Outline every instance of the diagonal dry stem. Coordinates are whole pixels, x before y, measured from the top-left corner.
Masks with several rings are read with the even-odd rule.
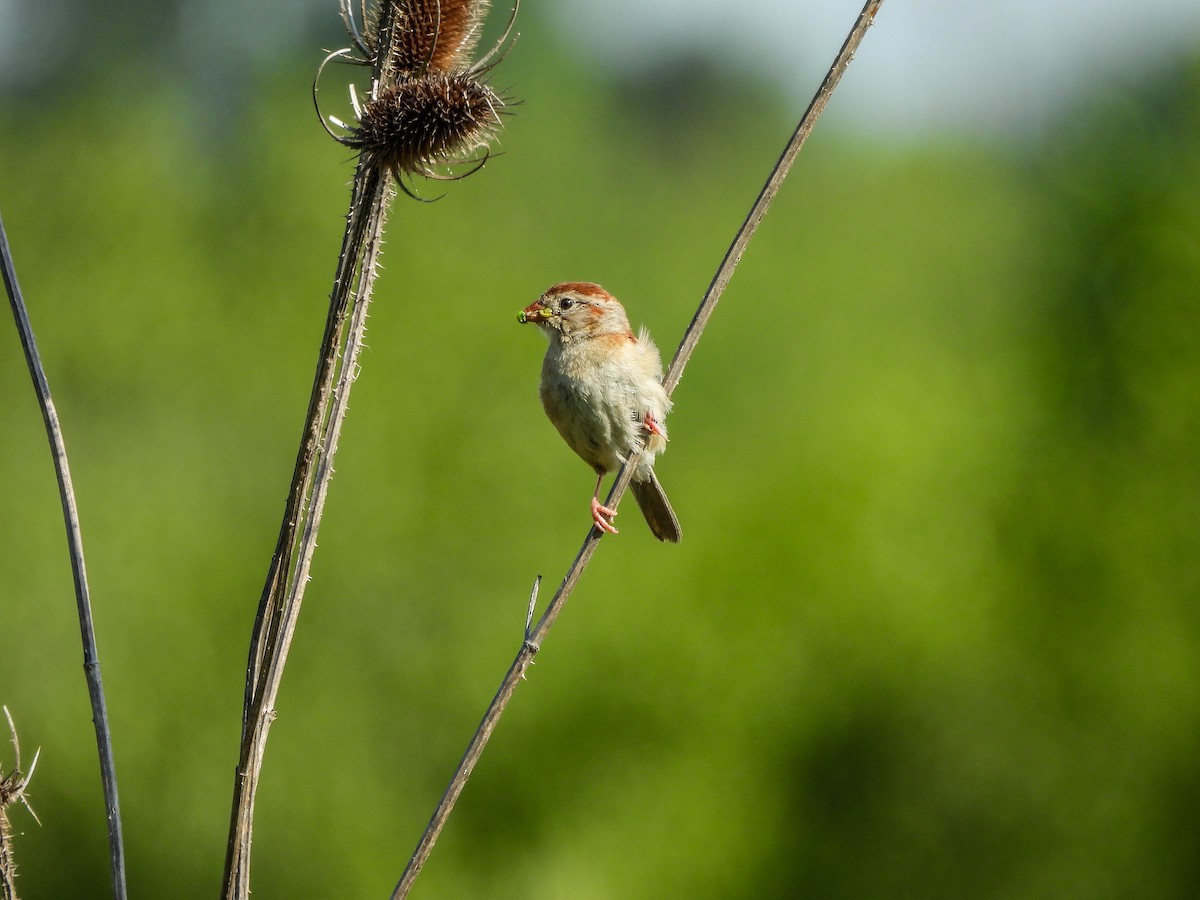
[[[761,222],[787,174],[880,7],[882,0],[868,0],[751,209],[718,269],[664,376],[664,384],[669,394],[673,392],[717,304],[752,236]],[[420,840],[391,897],[396,900],[406,897],[415,882],[511,697],[595,552],[602,535],[597,529],[591,528],[578,554],[538,623],[532,630],[526,629],[526,636]],[[609,508],[614,508],[629,486],[639,453],[634,453],[622,468],[605,502]]]

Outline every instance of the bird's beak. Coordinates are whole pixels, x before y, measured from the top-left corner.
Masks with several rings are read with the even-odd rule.
[[[527,307],[518,314],[518,322],[522,324],[533,323],[538,324],[550,318],[553,314],[552,310],[544,305],[540,299]]]

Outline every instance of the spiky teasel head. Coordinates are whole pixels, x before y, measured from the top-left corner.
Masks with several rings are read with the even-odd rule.
[[[386,20],[391,44],[381,60],[392,74],[411,74],[429,71],[444,73],[464,69],[481,36],[483,22],[489,10],[491,0],[378,0],[369,7],[367,0],[360,0],[361,29],[356,22],[350,0],[340,0],[342,17],[351,38],[366,61],[374,61],[379,52],[379,33]]]
[[[498,132],[511,101],[485,83],[495,57],[505,49],[517,11],[516,1],[507,27],[493,48],[476,62],[468,61],[478,42],[490,0],[385,0],[368,11],[363,3],[363,31],[358,30],[349,11],[349,0],[342,0],[342,11],[350,36],[363,58],[356,58],[349,48],[329,54],[322,66],[334,59],[374,65],[378,78],[371,99],[361,104],[351,86],[351,99],[358,122],[352,125],[321,116],[327,131],[343,144],[359,151],[367,164],[392,172],[401,188],[411,195],[404,178],[414,174],[438,180],[453,180],[475,172],[487,160],[487,147]],[[446,167],[475,162],[474,167],[458,175],[445,174]],[[329,122],[344,130],[345,134],[334,134]]]
[[[469,68],[469,59],[480,39],[484,19],[489,9],[489,0],[391,0],[395,22],[392,33],[392,46],[388,61],[397,73],[416,74],[423,72],[448,73]]]
[[[465,73],[434,75],[398,82],[362,107],[357,127],[352,128],[340,142],[360,151],[369,164],[391,172],[403,186],[403,175],[412,174],[433,178],[445,178],[436,169],[470,161],[469,156],[485,150],[501,126],[501,116],[506,110],[506,101],[485,83]]]

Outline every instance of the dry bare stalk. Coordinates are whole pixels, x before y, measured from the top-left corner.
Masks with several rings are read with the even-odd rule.
[[[0,264],[20,338],[44,420],[56,473],[67,536],[82,643],[85,678],[88,688],[99,758],[110,852],[110,868],[113,896],[119,900],[124,900],[126,893],[124,850],[114,756],[93,623],[79,518],[62,430],[20,289],[4,227],[0,220]]]
[[[752,207],[718,269],[662,381],[669,395],[674,391],[708,321],[757,227],[761,222],[807,138],[881,6],[883,0],[868,0]],[[407,897],[508,703],[597,548],[602,534],[593,527],[542,617],[532,631],[527,627],[524,641],[494,697],[390,898],[397,900]],[[613,510],[629,486],[639,453],[634,453],[622,468],[604,504]]]
[[[464,153],[483,148],[499,126],[504,99],[475,83],[490,70],[484,62],[452,71],[448,89],[447,74],[432,68],[433,61],[457,61],[474,47],[486,0],[380,0],[369,14],[363,2],[363,30],[355,23],[349,0],[341,0],[342,14],[359,57],[349,48],[328,54],[317,74],[334,58],[372,67],[370,95],[361,108],[353,91],[351,97],[360,121],[353,127],[321,115],[323,125],[336,140],[359,151],[349,211],[309,406],[281,530],[256,616],[247,671],[240,752],[236,775],[222,891],[226,900],[244,900],[249,896],[251,847],[255,801],[269,729],[275,717],[275,702],[307,583],[341,429],[355,377],[381,246],[386,212],[396,185],[411,193],[400,180],[406,175],[451,180],[463,176],[441,174],[436,169],[462,162]],[[422,49],[418,70],[405,61],[415,46]],[[348,129],[348,136],[338,136],[328,123]]]

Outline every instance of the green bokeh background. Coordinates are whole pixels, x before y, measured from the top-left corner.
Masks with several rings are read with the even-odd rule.
[[[658,545],[629,506],[620,538],[606,540],[507,712],[413,896],[514,898],[811,897],[1190,897],[1200,872],[1200,64],[1180,60],[1081,100],[1046,131],[1004,144],[939,136],[901,142],[820,126],[738,270],[675,396],[671,449],[658,465],[686,531],[679,547]],[[389,893],[519,642],[533,576],[557,583],[586,533],[590,475],[547,424],[535,398],[542,339],[516,326],[515,312],[559,279],[601,280],[670,353],[797,116],[792,103],[718,68],[678,82],[678,68],[610,84],[557,47],[535,10],[496,79],[523,99],[490,165],[433,204],[395,203],[364,354],[314,568],[268,748],[255,831],[252,886],[260,897],[380,897]],[[218,892],[237,746],[246,645],[288,486],[345,213],[352,160],[316,126],[308,93],[315,46],[295,59],[247,82],[247,95],[216,128],[198,127],[187,91],[133,62],[52,102],[9,102],[0,112],[0,205],[72,456],[119,773],[133,897],[213,897]],[[31,798],[44,826],[14,811],[23,894],[79,898],[108,896],[105,829],[62,523],[42,426],[14,331],[0,343],[0,697],[14,713],[28,757],[42,747]]]

